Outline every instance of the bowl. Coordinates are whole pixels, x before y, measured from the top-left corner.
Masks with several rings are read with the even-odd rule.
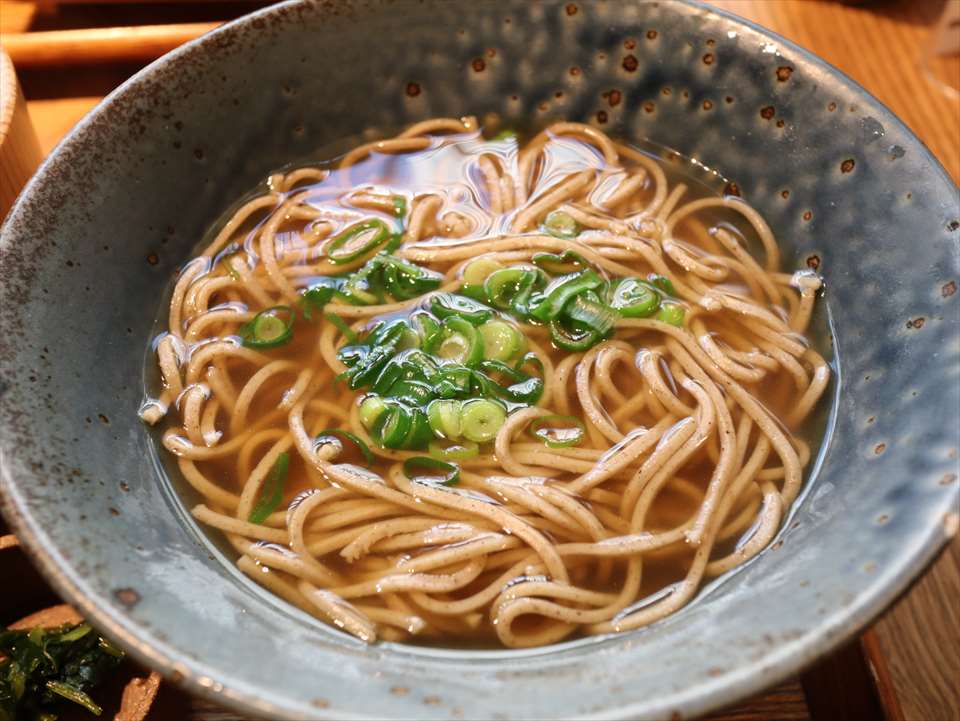
[[[153,63],[110,95],[60,144],[26,188],[3,228],[0,244],[0,471],[5,515],[42,572],[71,603],[135,657],[191,690],[248,713],[278,718],[678,718],[700,714],[777,682],[851,637],[902,593],[957,530],[960,369],[957,297],[960,214],[955,184],[908,129],[862,88],[806,51],[756,26],[693,2],[395,2],[330,0],[279,4],[225,26]],[[827,326],[837,375],[830,390],[827,434],[803,498],[771,546],[742,570],[704,590],[690,607],[641,631],[525,651],[471,651],[357,642],[271,597],[239,575],[213,541],[191,520],[163,473],[150,435],[137,419],[145,354],[162,292],[210,223],[270,171],[361,130],[384,133],[428,116],[492,113],[511,121],[539,124],[558,117],[587,121],[627,139],[651,138],[721,172],[765,215],[779,237],[788,267],[816,266],[826,279]]]

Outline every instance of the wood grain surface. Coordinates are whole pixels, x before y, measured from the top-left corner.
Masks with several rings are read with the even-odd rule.
[[[947,2],[960,4],[960,0],[864,0],[857,3],[826,0],[714,0],[713,4],[760,24],[811,50],[852,77],[900,117],[934,153],[956,182],[960,177],[960,57],[930,57],[931,33]],[[956,539],[930,570],[861,640],[858,652],[867,660],[869,671],[880,690],[882,711],[888,721],[953,721],[960,718],[960,541]],[[46,152],[103,96],[143,64],[137,62],[72,68],[68,74],[41,69],[24,69],[20,77],[42,149]],[[228,19],[251,7],[251,3],[184,3],[128,8],[116,5],[87,8],[77,5],[55,9],[21,1],[0,0],[0,31],[5,33],[96,25],[171,22],[205,22]],[[851,709],[839,702],[827,707],[805,701],[804,690],[829,687],[830,673],[845,675],[830,659],[815,668],[827,669],[818,682],[806,673],[803,687],[793,680],[749,701],[710,717],[712,721],[871,719],[869,706]],[[160,695],[161,718],[234,720],[238,718],[165,687]],[[833,695],[854,693],[840,682]]]

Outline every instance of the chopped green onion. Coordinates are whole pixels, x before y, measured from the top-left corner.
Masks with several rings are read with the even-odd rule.
[[[624,317],[632,318],[641,317],[648,317],[656,311],[660,303],[659,294],[651,286],[636,278],[623,278],[611,285],[608,294],[610,306],[614,308]]]
[[[557,318],[569,300],[582,292],[595,289],[603,284],[602,278],[593,270],[588,268],[581,271],[554,279],[533,301],[533,305],[530,310],[530,315],[539,321],[546,322]]]
[[[400,218],[404,218],[406,216],[407,208],[407,201],[406,197],[398,195],[393,197],[392,202],[395,215]]]
[[[501,320],[491,320],[481,325],[478,329],[483,340],[484,358],[502,361],[509,361],[521,354],[525,349],[525,339],[516,327],[511,324]]]
[[[656,316],[657,320],[679,327],[683,326],[685,315],[685,311],[684,306],[676,303],[668,302],[664,302],[661,306]]]
[[[464,395],[470,391],[472,375],[471,370],[464,366],[451,365],[440,368],[432,377],[430,382],[434,385],[437,396],[441,398],[451,398]]]
[[[419,456],[406,459],[403,465],[403,473],[412,481],[429,485],[436,484],[447,486],[455,485],[459,481],[460,469],[456,465],[427,456]],[[416,472],[418,468],[431,472],[438,471],[442,474],[419,475]]]
[[[555,415],[547,415],[535,419],[530,425],[528,429],[531,434],[541,440],[550,448],[564,448],[579,444],[585,436],[585,425],[581,420],[573,416]],[[575,427],[567,427],[571,424]]]
[[[671,280],[665,276],[655,274],[651,274],[648,279],[651,283],[664,293],[672,297],[677,297],[677,293]]]
[[[544,366],[542,360],[533,352],[527,352],[515,365],[515,370],[522,372],[525,366],[529,364],[535,365],[540,375],[542,376],[544,372]]]
[[[361,403],[358,410],[361,423],[368,431],[373,428],[377,420],[388,407],[381,397],[374,395],[368,395]]]
[[[422,295],[439,287],[443,279],[442,274],[382,252],[369,262],[378,264],[382,271],[383,285],[393,298],[397,300],[408,300]]]
[[[446,293],[437,293],[431,300],[431,311],[439,318],[443,319],[454,316],[464,319],[474,325],[478,325],[492,318],[493,312],[489,307],[467,297]]]
[[[313,320],[313,312],[321,312],[325,306],[338,292],[343,284],[342,278],[323,277],[303,292],[299,301],[299,305],[305,320]]]
[[[326,251],[327,257],[332,263],[339,264],[348,263],[361,257],[389,240],[390,232],[385,222],[379,219],[372,219],[352,225],[330,240]]]
[[[564,250],[561,254],[545,253],[537,253],[533,255],[531,259],[534,264],[545,271],[554,275],[560,275],[569,273],[584,268],[589,267],[589,263],[577,252],[570,250]]]
[[[409,410],[399,405],[390,405],[385,412],[378,419],[373,428],[374,437],[380,445],[386,448],[401,448],[412,429],[413,422],[412,415]]]
[[[427,416],[431,429],[436,436],[450,440],[457,440],[462,435],[461,412],[461,404],[459,400],[439,399],[431,402],[427,408]]]
[[[558,210],[554,210],[548,214],[543,222],[542,227],[543,231],[555,237],[563,239],[568,239],[576,237],[580,233],[581,229],[579,224],[569,213]]]
[[[436,350],[436,356],[445,361],[452,362],[471,367],[476,365],[483,359],[484,351],[484,341],[478,331],[469,321],[457,316],[449,316],[444,321],[442,327],[442,339]]]
[[[475,386],[487,396],[495,394],[512,402],[527,405],[535,405],[541,397],[544,389],[544,383],[541,378],[533,377],[502,362],[493,360],[489,360],[481,362],[479,371],[474,371]],[[495,373],[507,378],[511,385],[504,387],[490,377],[488,373]]]
[[[340,445],[341,451],[345,450],[343,443],[345,441],[352,443],[355,448],[359,450],[363,457],[366,466],[370,466],[374,463],[375,459],[374,455],[364,441],[354,434],[348,431],[340,429],[325,429],[316,436],[314,443],[315,448],[324,445],[335,443]]]
[[[412,418],[412,424],[410,432],[404,442],[403,448],[419,450],[426,448],[428,443],[434,437],[425,412],[419,408],[415,408],[411,410]]]
[[[338,328],[342,335],[346,338],[349,343],[357,343],[359,339],[357,335],[345,320],[335,314],[329,313],[324,315],[328,321]]]
[[[506,411],[501,404],[491,400],[483,399],[475,399],[463,403],[461,414],[462,434],[466,438],[477,443],[484,443],[493,440],[506,419]]]
[[[551,339],[555,346],[561,349],[573,352],[577,352],[587,350],[597,343],[601,338],[600,334],[592,329],[588,329],[573,331],[569,330],[558,320],[554,320],[550,322],[550,329]]]
[[[531,304],[534,297],[534,293],[539,291],[547,285],[548,277],[540,268],[534,269],[520,281],[516,295],[512,299],[510,306],[511,311],[519,317],[526,318],[530,313]]]
[[[252,320],[240,327],[238,332],[245,346],[253,348],[272,348],[285,344],[292,338],[292,334],[295,315],[290,306],[281,306],[272,307],[259,312]],[[288,315],[288,320],[284,321],[281,315]]]
[[[517,140],[518,136],[517,132],[511,129],[504,129],[499,132],[491,138],[491,141],[497,142],[501,141],[510,140]]]
[[[439,341],[441,336],[441,327],[437,320],[426,311],[418,311],[409,316],[409,327],[416,332],[419,338],[419,347],[426,352],[432,352]]]
[[[535,271],[519,267],[511,267],[497,270],[489,275],[483,284],[484,292],[489,303],[496,308],[506,310],[511,308],[513,299],[530,280],[530,276],[534,275]]]
[[[251,512],[248,518],[249,522],[256,524],[262,524],[274,511],[279,506],[282,499],[284,486],[288,475],[290,458],[289,453],[284,452],[279,454],[264,483],[260,499]]]
[[[606,336],[613,328],[619,316],[616,311],[596,300],[587,297],[596,295],[591,292],[586,292],[576,296],[564,309],[563,314],[566,319],[571,322],[595,331],[602,336]]]
[[[482,287],[489,276],[493,273],[503,268],[502,264],[492,258],[484,257],[480,257],[469,262],[464,268],[462,277],[463,281],[466,286],[477,286]]]

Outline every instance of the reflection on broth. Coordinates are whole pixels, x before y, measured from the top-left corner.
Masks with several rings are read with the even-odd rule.
[[[777,242],[754,209],[587,125],[559,122],[521,143],[513,132],[483,135],[473,118],[427,120],[388,140],[360,145],[334,163],[280,172],[219,222],[177,279],[154,346],[159,378],[140,411],[144,421],[164,427],[162,442],[201,499],[193,516],[227,535],[243,571],[285,600],[369,642],[379,639],[530,647],[581,635],[625,631],[649,624],[685,606],[706,581],[740,565],[768,545],[800,491],[811,450],[797,433],[829,381],[829,367],[804,336],[821,283],[812,271],[782,272]]]

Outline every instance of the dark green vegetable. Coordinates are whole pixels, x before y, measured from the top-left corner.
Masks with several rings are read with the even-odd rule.
[[[594,292],[587,292],[576,296],[563,310],[563,316],[570,326],[579,329],[590,329],[595,331],[602,337],[606,337],[613,328],[619,316],[617,312],[601,302]]]
[[[277,509],[281,502],[289,468],[290,457],[287,451],[279,454],[267,477],[261,492],[260,499],[251,511],[248,519],[250,523],[261,524]]]
[[[580,352],[590,348],[601,340],[601,335],[593,329],[572,330],[565,327],[561,321],[554,320],[550,322],[551,340],[558,348],[573,352]]]
[[[391,233],[385,222],[376,218],[357,223],[347,228],[329,241],[326,251],[328,259],[335,264],[344,264],[357,259],[370,252],[387,241],[390,237]]]
[[[502,362],[493,360],[485,360],[480,365],[480,371],[474,371],[474,385],[487,397],[498,396],[511,402],[524,405],[535,405],[541,397],[544,389],[544,383],[541,378],[533,377]],[[491,374],[504,378],[510,384],[505,387],[492,378]]]
[[[543,270],[554,275],[561,275],[570,273],[580,269],[589,267],[589,263],[579,254],[571,250],[564,250],[561,254],[545,253],[537,253],[532,256],[532,262]]]
[[[29,631],[0,630],[0,721],[33,720],[54,721],[63,710],[65,700],[83,707],[92,714],[100,715],[101,709],[90,696],[90,692],[105,679],[123,658],[124,653],[95,632],[86,623],[50,629],[35,628]]]
[[[350,444],[359,451],[363,458],[366,466],[370,466],[375,462],[375,457],[365,442],[354,434],[348,431],[340,429],[325,429],[319,433],[315,439],[315,447],[332,443],[338,443],[341,447],[342,451],[346,451],[345,442]]]
[[[493,311],[484,304],[463,296],[446,293],[437,293],[431,300],[431,310],[438,318],[443,319],[453,316],[461,318],[474,325],[478,325],[490,319],[493,315]]]
[[[403,465],[403,472],[411,480],[418,483],[433,484],[448,486],[454,485],[459,481],[460,471],[459,467],[454,464],[443,461],[427,456],[418,456],[407,459]],[[429,475],[417,474],[417,469],[427,470]]]
[[[542,227],[543,231],[557,238],[568,239],[576,237],[580,233],[581,229],[579,224],[569,213],[559,210],[554,210],[548,214],[543,222]]]
[[[408,405],[394,399],[385,400],[386,408],[375,421],[371,433],[372,437],[381,447],[395,449],[408,449],[417,450],[425,448],[427,444],[433,437],[426,414],[422,409]]]
[[[542,441],[550,448],[566,448],[580,443],[585,436],[585,425],[581,420],[573,416],[555,415],[547,415],[535,419],[528,428],[530,433]]]
[[[534,270],[517,267],[511,267],[494,271],[486,279],[483,284],[483,289],[487,300],[493,307],[503,310],[509,310],[512,306],[512,301],[522,288],[529,284],[531,276],[536,275]]]
[[[625,278],[614,282],[610,286],[607,293],[607,298],[610,306],[615,309],[624,317],[647,317],[653,314],[660,305],[660,295],[654,287],[636,278]]]
[[[335,314],[329,313],[324,316],[329,322],[336,326],[349,343],[355,343],[358,341],[358,337],[346,321]]]
[[[343,279],[335,277],[322,277],[302,293],[299,303],[303,317],[309,321],[313,319],[314,313],[322,312],[324,306],[328,303],[337,295],[343,283]]]
[[[266,309],[258,313],[252,320],[240,327],[238,332],[244,345],[251,348],[264,349],[277,347],[286,343],[292,338],[295,313],[289,306],[280,305]]]
[[[602,278],[593,270],[588,268],[581,271],[554,279],[538,296],[532,299],[529,315],[540,322],[548,322],[558,317],[566,304],[574,297],[588,290],[596,289],[603,284]]]
[[[671,280],[665,276],[655,274],[651,274],[648,279],[651,283],[665,294],[672,297],[677,297],[677,293]]]
[[[395,215],[400,218],[404,218],[407,211],[407,199],[403,196],[394,196],[392,201]]]

